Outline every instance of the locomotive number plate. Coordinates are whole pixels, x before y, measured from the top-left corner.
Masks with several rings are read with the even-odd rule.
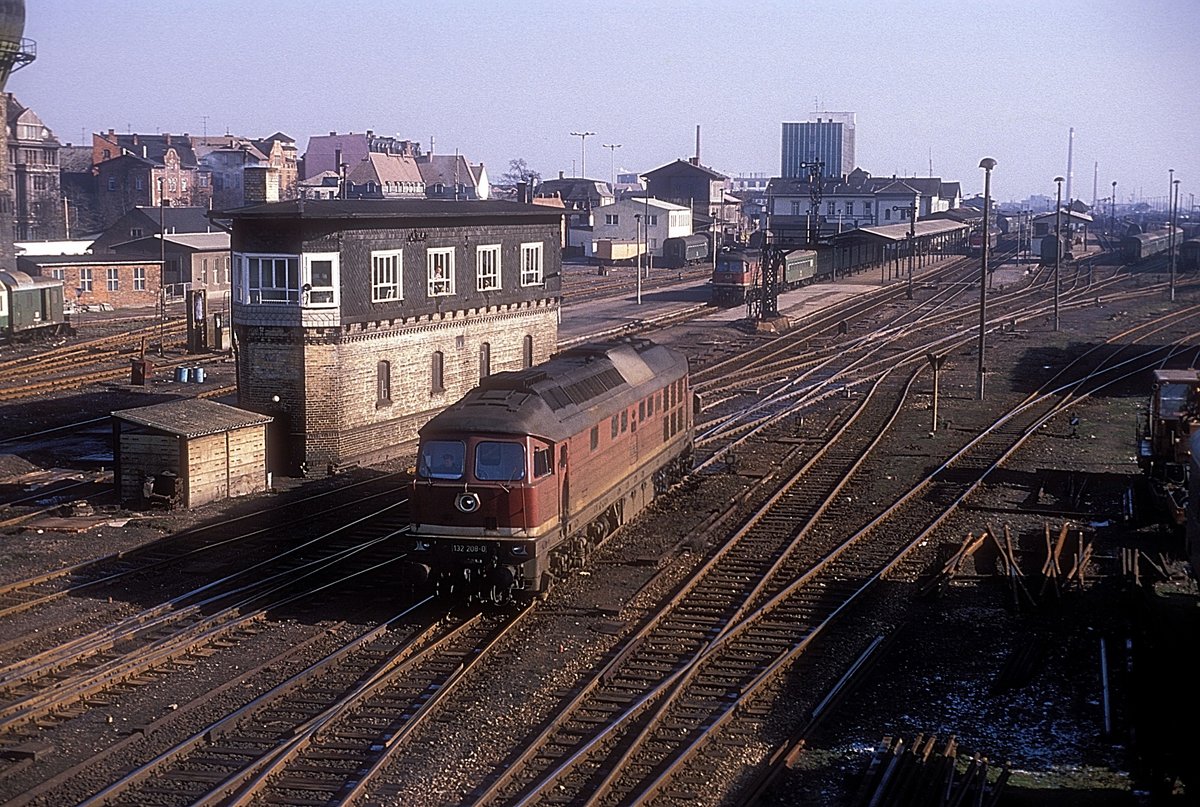
[[[463,554],[485,554],[488,550],[488,546],[481,544],[454,544],[452,547],[453,552]]]

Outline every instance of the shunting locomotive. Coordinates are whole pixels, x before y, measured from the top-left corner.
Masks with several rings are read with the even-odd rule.
[[[686,356],[645,339],[624,339],[572,348],[533,368],[488,376],[462,399],[434,417],[421,429],[416,475],[410,489],[413,526],[411,547],[419,575],[443,594],[454,592],[502,602],[521,594],[544,593],[554,578],[585,563],[593,548],[691,469],[694,425]]]
[[[1156,501],[1172,523],[1182,526],[1185,522],[1188,493],[1192,438],[1200,429],[1200,371],[1192,369],[1160,369],[1155,371],[1148,411],[1144,413],[1139,431],[1138,461]]]

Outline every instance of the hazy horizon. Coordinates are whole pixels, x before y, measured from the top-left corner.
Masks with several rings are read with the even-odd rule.
[[[391,134],[484,163],[495,182],[517,157],[549,179],[562,173],[610,180],[612,168],[643,172],[695,153],[696,125],[701,126],[700,162],[728,175],[780,173],[780,125],[828,110],[856,113],[856,165],[875,175],[934,176],[961,182],[965,197],[982,191],[981,157],[995,158],[991,192],[1000,201],[1055,194],[1054,175],[1066,175],[1069,129],[1075,127],[1072,195],[1086,202],[1107,197],[1115,179],[1120,201],[1163,199],[1173,167],[1185,210],[1200,179],[1193,137],[1200,128],[1200,105],[1180,77],[1199,74],[1200,13],[1187,0],[1043,3],[1021,0],[998,7],[944,2],[715,3],[599,2],[585,6],[530,0],[509,2],[287,4],[277,0],[188,2],[29,0],[24,36],[36,40],[38,59],[9,78],[7,89],[40,116],[63,143],[90,144],[92,131],[236,134],[260,138],[279,130],[294,138],[302,154],[310,137],[334,131]]]

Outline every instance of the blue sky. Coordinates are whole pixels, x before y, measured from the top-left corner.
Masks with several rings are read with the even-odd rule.
[[[934,175],[961,181],[966,194],[982,191],[981,157],[994,157],[993,193],[1002,200],[1054,193],[1053,176],[1067,172],[1068,129],[1075,128],[1073,195],[1091,202],[1097,162],[1100,198],[1108,196],[1116,179],[1120,198],[1166,196],[1169,168],[1175,168],[1185,206],[1200,184],[1200,95],[1192,83],[1200,71],[1200,12],[1194,0],[950,2],[710,2],[504,0],[500,2],[209,0],[26,0],[25,36],[37,40],[38,60],[10,77],[7,89],[37,111],[63,142],[90,142],[91,131],[290,134],[304,151],[309,135],[371,129],[466,154],[497,178],[517,156],[548,177],[579,172],[608,180],[613,165],[641,172],[694,153],[696,125],[701,127],[701,161],[727,174],[779,172],[781,123],[828,110],[857,113],[857,164],[876,175]]]

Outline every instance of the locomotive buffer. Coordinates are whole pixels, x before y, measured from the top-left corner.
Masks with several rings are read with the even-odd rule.
[[[800,167],[808,170],[808,183],[811,202],[811,210],[807,231],[800,237],[793,228],[783,232],[769,225],[765,234],[761,257],[761,284],[759,294],[750,296],[750,319],[767,322],[778,317],[778,298],[782,285],[781,275],[788,253],[799,248],[817,249],[819,227],[819,206],[822,196],[823,161],[801,162]],[[773,216],[773,206],[769,205],[768,209]]]

